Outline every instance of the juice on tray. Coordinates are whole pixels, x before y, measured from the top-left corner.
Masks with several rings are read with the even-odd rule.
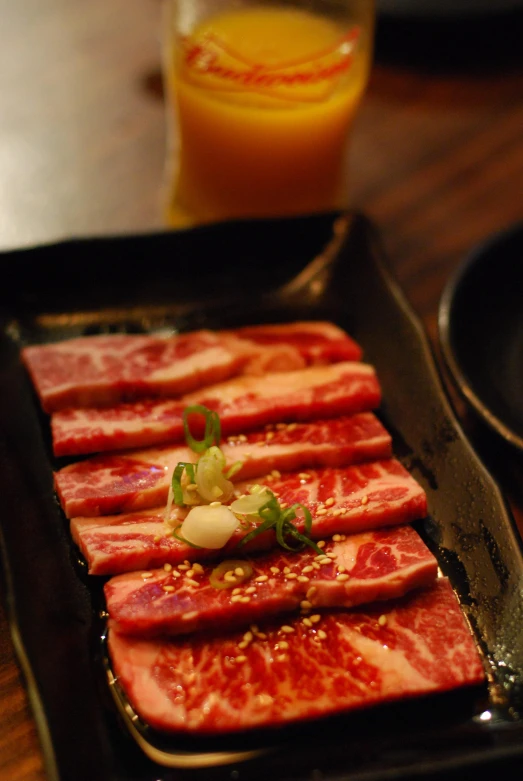
[[[285,215],[335,209],[346,205],[346,156],[350,126],[368,77],[371,31],[365,19],[334,19],[294,7],[264,5],[223,11],[202,21],[167,50],[167,84],[177,119],[180,145],[177,175],[172,177],[168,206],[168,221],[175,226],[238,217]]]

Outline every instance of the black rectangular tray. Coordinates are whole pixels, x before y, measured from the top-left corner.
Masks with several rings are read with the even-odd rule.
[[[0,487],[3,499],[0,521],[4,589],[14,644],[25,677],[44,751],[49,779],[65,781],[188,781],[254,781],[270,778],[276,781],[377,781],[381,779],[482,777],[495,771],[501,778],[523,760],[523,558],[514,524],[500,491],[466,440],[446,400],[428,343],[418,322],[386,268],[374,230],[362,216],[328,214],[311,217],[229,223],[172,233],[73,241],[0,255],[3,284],[0,294]],[[366,360],[376,365],[385,398],[379,414],[393,434],[395,452],[428,493],[430,516],[417,527],[450,579],[484,657],[487,687],[386,706],[277,731],[268,730],[211,740],[166,738],[133,721],[111,694],[103,649],[100,582],[86,575],[53,492],[52,470],[63,464],[52,457],[47,417],[41,413],[18,354],[22,345],[89,333],[228,326],[246,323],[327,318],[347,329],[364,347]]]

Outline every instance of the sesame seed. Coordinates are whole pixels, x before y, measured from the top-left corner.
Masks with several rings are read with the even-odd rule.
[[[238,567],[234,569],[234,574],[239,577],[243,577],[245,573],[243,569],[244,568]]]
[[[293,627],[288,625],[284,625],[280,627],[280,629],[281,631],[287,634],[292,633],[295,631]]]
[[[281,654],[276,657],[276,660],[282,662],[286,661],[287,657],[285,654]]]
[[[283,570],[284,574],[287,574],[291,572],[290,568],[286,566]]]
[[[251,601],[251,597],[249,596],[242,596],[239,601],[243,603],[247,603]]]
[[[224,580],[228,582],[232,582],[232,583],[236,582],[237,578],[234,572],[235,571],[229,570],[224,575]]]
[[[265,582],[269,579],[267,575],[262,575],[256,578],[255,577],[255,582]]]
[[[331,559],[336,559],[337,556],[336,553],[335,553],[331,551],[326,554],[327,557]]]
[[[266,434],[266,440],[269,441],[273,439],[275,435],[273,431],[268,431]]]
[[[237,602],[241,601],[242,597],[240,594],[235,595],[231,596],[231,602]]]
[[[192,566],[193,570],[197,573],[199,574],[203,574],[204,570],[203,566],[199,563],[198,562],[194,562]]]
[[[291,572],[285,575],[286,579],[297,579],[298,577],[297,573],[295,573]]]
[[[245,434],[241,434],[236,438],[241,442],[247,442],[247,437]]]
[[[306,626],[308,627],[312,627],[312,623],[308,617],[306,617],[302,619],[302,623]]]
[[[197,587],[200,585],[198,581],[195,580],[190,578],[186,578],[185,581],[186,583],[195,587]]]
[[[310,601],[306,600],[302,600],[300,603],[300,607],[305,610],[312,608],[312,605]]]
[[[221,506],[222,503],[219,501],[212,501],[209,506],[212,507],[217,507]]]
[[[379,617],[378,622],[378,623],[381,627],[382,626],[386,625],[387,621],[387,616],[383,614]]]
[[[177,578],[181,577],[181,573],[174,569],[171,572],[171,576]]]
[[[246,661],[247,659],[248,658],[244,655],[240,655],[236,657],[235,661],[239,663],[242,663]]]
[[[321,540],[317,542],[317,547],[320,548],[324,548],[326,544],[325,540]]]
[[[309,600],[316,594],[317,590],[318,589],[314,586],[311,586],[308,590],[306,594],[307,599],[309,599]]]
[[[172,571],[172,565],[169,563],[165,563],[163,566],[164,571],[168,572]]]
[[[338,542],[341,541],[341,538],[339,534],[334,534],[332,538],[332,539],[334,542]]]
[[[186,575],[188,578],[192,578],[194,575],[194,568],[190,569],[186,572]]]
[[[237,596],[235,595],[241,594],[242,590],[242,589],[237,587],[232,590],[232,596]]]
[[[278,644],[278,649],[280,650],[284,650],[288,649],[289,645],[287,641],[281,640]]]
[[[363,496],[361,500],[361,504],[366,505],[369,501],[369,499],[367,495]]]
[[[342,582],[349,580],[349,575],[347,574],[338,574],[336,578],[337,581]]]
[[[303,472],[302,472],[298,475],[300,479],[304,479],[305,480],[310,478],[310,474]]]
[[[154,576],[152,572],[144,572],[143,571],[142,576],[144,579],[148,579]]]
[[[346,571],[346,567],[343,565],[338,565],[338,571],[341,573]]]
[[[238,644],[238,648],[243,650],[244,649],[248,647],[249,643],[246,641],[240,641]]]
[[[328,511],[324,508],[320,508],[316,510],[316,515],[318,516],[322,516],[326,515]]]
[[[278,574],[280,573],[280,569],[279,568],[275,566],[271,566],[270,571],[274,574]]]
[[[297,577],[297,579],[298,581],[304,583],[310,582],[310,578],[304,575],[301,575]]]
[[[255,634],[258,639],[266,640],[267,636],[265,633],[261,632],[256,632]]]
[[[162,587],[165,592],[173,592],[175,591],[175,587],[171,585],[165,585]]]
[[[335,501],[333,497],[329,497],[325,502],[325,506],[327,507],[331,507],[333,504],[334,506]]]
[[[251,642],[253,639],[253,634],[250,630],[243,634],[243,640],[247,642]]]
[[[307,573],[313,571],[313,566],[309,565],[307,565],[302,569],[302,573]]]
[[[254,624],[251,624],[250,627],[250,631],[254,633],[258,632],[258,626]]]
[[[318,623],[321,619],[321,615],[319,614],[315,614],[310,616],[310,619],[313,624]]]
[[[337,509],[334,509],[332,514],[336,517],[338,517],[343,514],[343,509],[339,508],[335,508]]]
[[[190,565],[185,563],[181,563],[183,564],[179,564],[177,568],[182,571],[186,571],[190,569]]]
[[[319,566],[318,562],[314,561],[312,565],[312,567],[316,570],[320,569],[320,564]]]
[[[252,594],[256,592],[256,588],[253,586],[251,586],[247,588],[246,587],[245,592],[247,594]]]
[[[320,630],[317,631],[317,635],[319,639],[323,640],[327,638],[327,635],[325,631],[320,629]]]
[[[287,431],[292,431],[297,427],[297,423],[294,422],[287,425]]]
[[[343,534],[341,536],[340,534],[341,541],[345,541],[346,540],[346,536],[347,535]]]
[[[153,539],[153,541],[156,545],[157,544],[161,541],[162,537],[160,535],[156,535]]]
[[[319,562],[320,565],[330,564],[332,563],[332,559],[328,556],[324,556]]]

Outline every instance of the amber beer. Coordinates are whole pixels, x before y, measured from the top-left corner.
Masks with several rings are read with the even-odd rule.
[[[172,225],[192,224],[238,217],[268,216],[315,212],[345,207],[347,203],[346,162],[350,127],[368,78],[373,28],[373,3],[362,0],[307,3],[307,10],[296,4],[266,3],[229,7],[231,3],[211,3],[212,14],[206,15],[199,3],[193,16],[187,10],[189,0],[174,0],[168,6],[165,72],[172,122],[176,121],[179,139],[178,155],[170,149],[167,215]]]

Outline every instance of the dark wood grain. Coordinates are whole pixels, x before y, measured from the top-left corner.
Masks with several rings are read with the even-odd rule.
[[[379,226],[394,271],[434,340],[437,306],[445,281],[471,247],[492,233],[523,217],[523,64],[520,42],[523,38],[521,12],[506,16],[453,22],[381,20],[378,30],[377,56],[369,88],[353,132],[350,177],[353,204],[365,211]],[[0,249],[46,242],[65,236],[116,233],[159,228],[162,224],[160,205],[164,154],[164,111],[159,74],[159,0],[16,0],[0,0],[3,39],[0,54]],[[36,731],[12,648],[5,612],[0,607],[0,779],[8,781],[42,781],[46,778]],[[523,498],[519,487],[523,466],[520,459],[500,449],[501,477],[523,528]]]

